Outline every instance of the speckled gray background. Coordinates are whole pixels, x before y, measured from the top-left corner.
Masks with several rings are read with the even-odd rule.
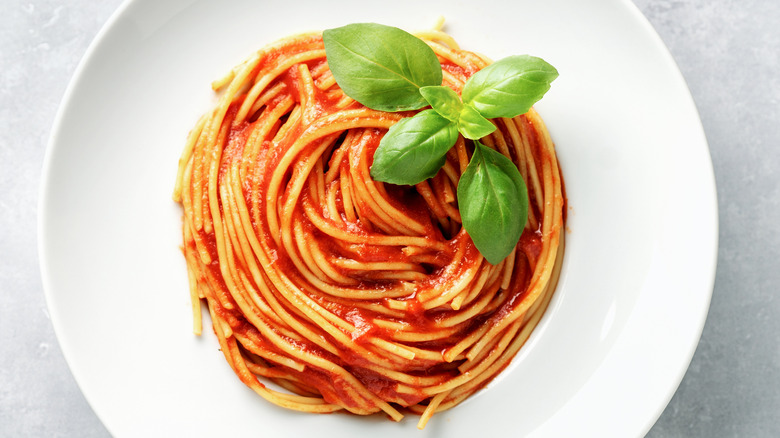
[[[780,437],[780,300],[775,298],[780,282],[780,173],[780,2],[773,0],[696,0],[686,1],[634,0],[668,46],[687,81],[697,104],[710,146],[718,188],[720,239],[717,277],[709,316],[694,359],[678,391],[648,437]],[[0,20],[0,437],[104,437],[108,434],[79,391],[63,359],[49,320],[40,281],[36,245],[37,196],[45,147],[57,107],[76,66],[93,37],[121,1],[116,0],[90,1],[34,1],[2,0]]]

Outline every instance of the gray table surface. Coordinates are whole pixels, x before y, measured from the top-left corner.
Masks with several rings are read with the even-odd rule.
[[[648,437],[780,437],[780,299],[776,299],[780,278],[780,175],[780,4],[777,0],[635,0],[671,51],[687,81],[698,108],[710,146],[718,190],[720,233],[718,268],[710,311],[699,346],[681,385]],[[47,311],[40,278],[36,240],[36,212],[43,157],[55,113],[72,74],[92,39],[121,1],[4,0],[0,16],[0,436],[101,437],[109,435],[80,392],[61,354]]]

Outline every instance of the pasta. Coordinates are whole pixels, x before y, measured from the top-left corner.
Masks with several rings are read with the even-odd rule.
[[[542,317],[555,288],[563,251],[564,194],[556,154],[545,124],[534,110],[515,118],[491,120],[499,129],[480,141],[510,158],[517,165],[530,192],[529,218],[516,249],[496,266],[484,260],[461,225],[455,192],[472,150],[470,142],[460,137],[436,176],[410,188],[374,182],[369,175],[374,150],[389,127],[414,112],[390,113],[368,109],[342,93],[328,67],[320,33],[285,38],[257,52],[211,86],[220,93],[219,103],[193,127],[181,157],[174,198],[183,207],[183,249],[190,281],[195,333],[202,333],[201,313],[204,302],[225,358],[241,381],[270,402],[289,409],[320,414],[342,410],[361,415],[383,412],[396,422],[407,412],[418,414],[421,429],[434,413],[453,407],[483,387],[508,365]],[[449,35],[437,30],[416,34],[433,48],[443,67],[444,85],[459,91],[468,77],[488,65],[488,59],[461,49]]]

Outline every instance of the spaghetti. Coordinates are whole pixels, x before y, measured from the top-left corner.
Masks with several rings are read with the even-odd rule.
[[[418,427],[423,428],[433,413],[453,407],[484,386],[509,364],[539,321],[553,293],[561,263],[564,195],[555,150],[542,120],[534,110],[512,119],[494,119],[498,129],[480,141],[514,160],[529,189],[529,218],[516,249],[496,266],[485,261],[462,228],[455,193],[474,146],[461,137],[447,155],[445,164],[435,177],[409,188],[374,182],[369,175],[374,150],[390,125],[415,112],[387,113],[366,108],[343,94],[329,71],[320,34],[307,34],[284,39],[259,51],[212,86],[222,94],[216,107],[201,118],[190,134],[180,162],[174,199],[183,206],[183,249],[190,280],[195,333],[201,334],[201,305],[204,301],[226,360],[240,379],[262,397],[289,410],[322,413],[344,410],[361,415],[383,412],[397,422],[406,410],[420,415]],[[440,30],[416,34],[432,47],[442,64],[445,85],[459,91],[467,79],[490,62],[461,48]]]

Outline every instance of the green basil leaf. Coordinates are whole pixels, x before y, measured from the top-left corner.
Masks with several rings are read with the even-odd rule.
[[[494,265],[500,263],[513,249],[517,244],[524,228],[527,218],[529,201],[526,187],[516,166],[509,158],[475,141],[475,149],[469,164],[460,179],[457,190],[457,197],[463,225],[477,248],[487,261]]]
[[[413,185],[434,176],[444,164],[447,152],[454,144],[458,136],[457,125],[443,117],[435,111],[429,109],[421,112],[410,118],[404,118],[391,127],[382,139],[374,155],[373,162],[370,172],[373,180],[402,185]]]
[[[463,105],[458,120],[458,128],[461,134],[466,138],[473,140],[477,140],[491,133],[497,129],[495,125],[484,117],[475,109],[469,105]]]
[[[558,76],[557,70],[542,59],[526,55],[505,57],[473,75],[466,83],[462,91],[462,97],[464,104],[471,105],[486,118],[511,117],[526,113],[549,90],[551,82]]]
[[[442,70],[438,59],[431,48],[420,39],[398,28],[372,23],[358,23],[323,31],[323,38],[328,64],[337,83],[347,95],[369,108],[385,111],[398,111],[420,109],[428,104],[420,94],[419,87],[442,84]]]
[[[443,86],[427,86],[420,88],[419,92],[431,106],[434,110],[447,119],[454,122],[458,122],[463,105],[457,93],[449,87]]]

